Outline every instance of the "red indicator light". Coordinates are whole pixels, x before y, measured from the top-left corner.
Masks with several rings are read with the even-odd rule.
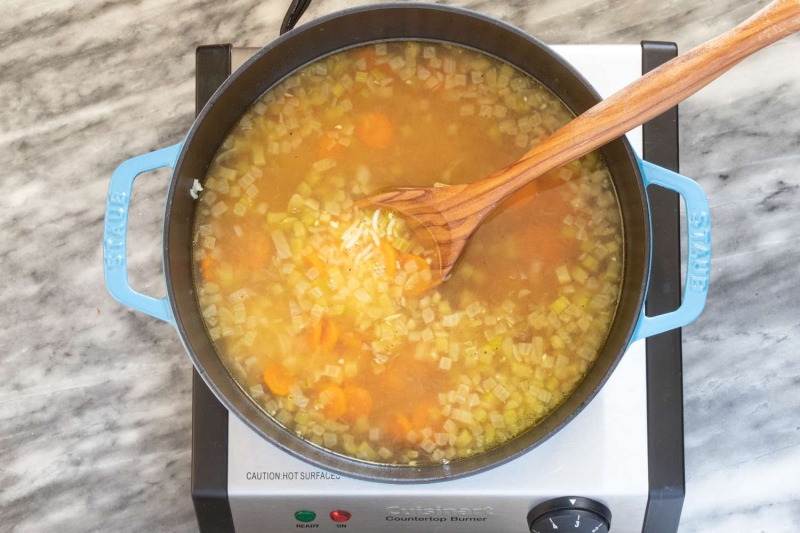
[[[351,517],[351,513],[347,511],[341,510],[335,510],[330,513],[330,518],[334,521],[340,523],[347,522]]]

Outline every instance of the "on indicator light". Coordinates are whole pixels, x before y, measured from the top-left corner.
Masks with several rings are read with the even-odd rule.
[[[308,510],[301,510],[296,512],[294,516],[298,521],[303,522],[309,522],[313,521],[316,517],[315,512]]]
[[[330,513],[330,517],[333,521],[341,523],[346,522],[352,517],[351,513],[347,511],[341,510],[335,510]]]

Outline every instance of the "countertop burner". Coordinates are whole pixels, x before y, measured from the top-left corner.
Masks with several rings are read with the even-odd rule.
[[[201,532],[227,533],[286,532],[299,529],[336,530],[376,533],[382,531],[515,533],[565,531],[601,533],[609,530],[615,533],[668,533],[677,531],[684,493],[681,333],[677,329],[632,345],[600,393],[571,423],[545,443],[520,458],[482,474],[447,482],[406,485],[394,485],[356,480],[321,471],[282,452],[253,433],[222,407],[195,372],[193,398],[192,495]],[[579,70],[603,97],[678,54],[675,44],[644,42],[639,45],[562,45],[553,48]],[[653,260],[647,310],[650,315],[676,310],[680,302],[679,198],[675,193],[654,186],[648,190],[653,227]],[[678,142],[677,108],[627,134],[633,148],[647,161],[678,171]],[[197,112],[222,82],[258,49],[214,45],[197,48]]]

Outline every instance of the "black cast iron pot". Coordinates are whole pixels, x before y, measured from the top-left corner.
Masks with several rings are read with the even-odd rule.
[[[287,33],[259,51],[220,87],[199,115],[182,143],[123,162],[113,175],[108,196],[104,240],[104,262],[106,282],[111,294],[121,302],[173,324],[199,374],[225,407],[259,435],[290,454],[323,469],[361,479],[398,483],[432,482],[471,475],[505,463],[541,444],[575,417],[599,391],[632,341],[685,325],[697,317],[705,304],[710,256],[710,232],[707,201],[694,181],[637,159],[625,138],[616,140],[600,150],[608,165],[620,204],[624,231],[624,273],[620,302],[607,339],[596,362],[579,386],[549,417],[520,436],[492,450],[444,465],[410,467],[376,464],[341,456],[298,438],[278,424],[251,400],[218,358],[201,318],[192,278],[192,229],[196,202],[189,193],[194,180],[203,181],[214,154],[235,123],[257,98],[292,72],[310,62],[346,48],[384,40],[428,40],[448,42],[475,49],[501,59],[536,78],[558,96],[577,115],[600,101],[596,91],[564,60],[544,44],[506,23],[469,11],[439,5],[383,4],[344,11],[322,18]],[[683,304],[677,311],[652,318],[644,316],[643,305],[647,289],[651,250],[650,223],[646,187],[649,183],[665,186],[682,193],[687,205],[690,256]],[[125,238],[130,195],[134,178],[140,173],[165,166],[174,168],[167,197],[163,231],[163,259],[168,296],[158,300],[132,291],[127,282]],[[302,12],[302,5],[295,8],[294,18]]]

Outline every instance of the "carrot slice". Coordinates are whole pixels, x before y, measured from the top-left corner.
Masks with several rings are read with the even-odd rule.
[[[262,264],[269,260],[271,254],[272,248],[270,239],[265,238],[261,238],[257,244],[257,247],[253,250],[252,255],[254,259],[258,264]]]
[[[310,328],[309,333],[309,346],[312,351],[316,351],[319,347],[323,328],[323,320],[319,320],[315,325]]]
[[[372,396],[369,391],[363,388],[354,386],[349,386],[344,389],[345,398],[347,402],[348,410],[348,415],[353,421],[363,415],[368,415],[372,412],[374,405]]]
[[[344,392],[341,387],[334,385],[329,385],[320,391],[319,400],[323,405],[322,411],[325,416],[331,419],[338,419],[347,413],[347,399]]]
[[[356,129],[356,133],[360,140],[370,147],[377,148],[384,148],[390,145],[394,136],[394,128],[391,121],[388,116],[382,113],[372,112],[361,116],[358,120]]]
[[[335,347],[339,339],[339,328],[335,322],[327,318],[323,318],[309,330],[309,345],[311,349],[315,351],[320,348],[323,351],[330,351]]]
[[[216,273],[216,266],[213,259],[208,255],[207,255],[201,259],[200,264],[200,268],[203,275],[204,279],[209,279],[213,277]]]
[[[326,266],[322,259],[315,253],[313,252],[303,257],[304,259],[309,266],[317,269],[321,275],[326,274]]]
[[[411,423],[408,418],[404,413],[398,412],[393,415],[389,420],[388,428],[391,435],[398,439],[405,439],[409,432],[411,431],[412,427]]]
[[[320,348],[325,351],[331,351],[336,345],[339,338],[339,329],[337,325],[334,321],[327,319],[322,319],[323,326],[320,338]]]
[[[283,366],[278,364],[270,364],[265,369],[263,375],[263,380],[272,393],[277,395],[284,396],[289,394],[290,387],[293,383],[293,378]]]
[[[387,242],[382,240],[380,243],[380,247],[381,255],[379,261],[384,267],[384,271],[387,277],[393,277],[396,273],[397,254],[393,246]]]
[[[430,267],[426,260],[419,256],[412,254],[401,254],[399,257],[400,265],[407,271],[416,271],[420,272],[424,270],[430,270]],[[410,268],[407,266],[411,263],[415,263],[414,267]]]
[[[430,266],[423,258],[413,254],[400,254],[399,259],[401,267],[407,272],[409,272],[409,279],[405,282],[404,291],[405,295],[415,296],[424,292],[431,287],[431,273]]]

